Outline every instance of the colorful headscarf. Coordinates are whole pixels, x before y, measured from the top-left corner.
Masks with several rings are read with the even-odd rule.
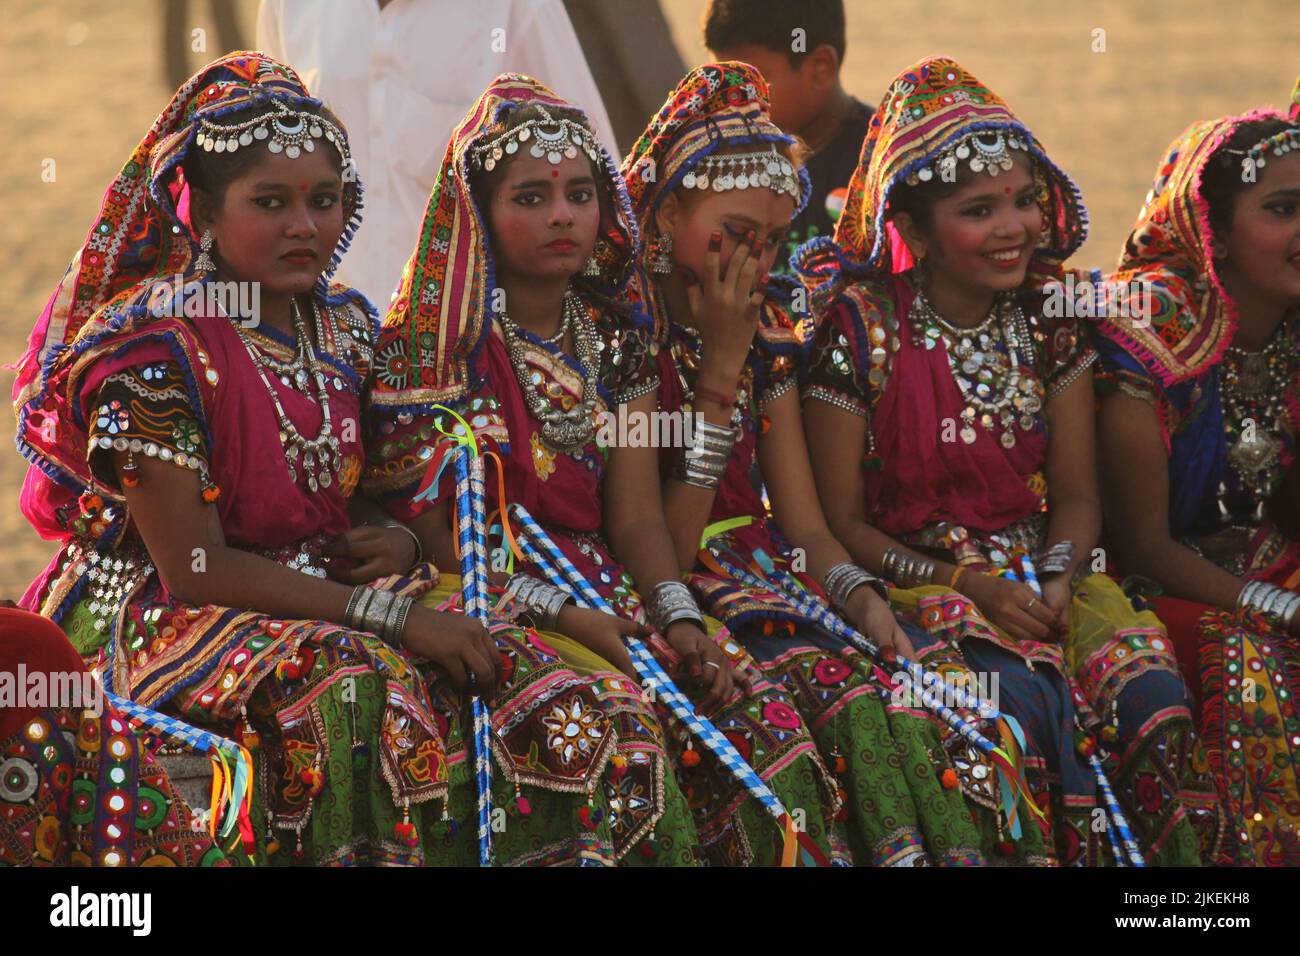
[[[1137,222],[1126,243],[1117,271],[1108,278],[1111,283],[1148,285],[1152,294],[1149,323],[1138,324],[1126,319],[1100,319],[1098,329],[1141,362],[1165,387],[1201,374],[1218,362],[1233,337],[1237,315],[1212,266],[1212,239],[1208,205],[1201,194],[1201,181],[1208,160],[1243,122],[1273,119],[1285,121],[1284,115],[1272,110],[1257,110],[1243,115],[1193,123],[1166,150]]]
[[[1298,76],[1291,95],[1291,103],[1289,113],[1290,120],[1293,122],[1300,122],[1300,76]]]
[[[895,262],[908,262],[901,236],[886,220],[891,191],[907,177],[929,166],[955,142],[977,131],[998,131],[1014,134],[1025,143],[1034,160],[1038,202],[1048,227],[1032,258],[1026,284],[1034,288],[1058,276],[1061,264],[1086,240],[1089,219],[1077,186],[1052,162],[1027,127],[1014,116],[1006,102],[949,57],[932,56],[908,68],[893,81],[871,120],[858,165],[848,186],[846,203],[833,237],[815,237],[797,250],[791,264],[807,285],[824,295],[836,280],[870,272],[890,273]]]
[[[689,72],[675,88],[625,158],[622,169],[635,215],[644,235],[650,236],[658,207],[705,158],[723,149],[766,143],[792,145],[797,141],[771,122],[768,84],[759,71],[748,63],[730,61],[703,65]],[[642,259],[634,274],[628,296],[654,320],[656,340],[665,341],[669,327],[666,310],[650,276],[647,245],[642,247]],[[794,348],[799,344],[793,328],[776,302],[769,300],[764,305],[763,339],[773,346]],[[806,169],[798,169],[801,188],[794,215],[805,207],[811,192],[811,182]]]
[[[67,373],[88,350],[111,338],[125,337],[158,321],[148,308],[155,285],[182,275],[185,281],[196,278],[197,238],[188,220],[189,194],[179,170],[204,119],[211,121],[249,107],[277,102],[292,108],[319,107],[296,74],[288,67],[258,52],[235,52],[215,61],[188,79],[141,140],[105,194],[99,214],[31,333],[25,355],[19,360],[13,394],[18,420],[18,449],[50,477],[72,488],[90,483],[83,455],[68,447],[58,449],[44,421],[30,422],[31,415],[46,412],[53,388],[71,388]],[[350,169],[345,174],[344,203],[348,221],[330,263],[319,280],[317,292],[331,302],[329,279],[360,223],[361,186]]]
[[[703,65],[689,72],[672,92],[625,158],[622,169],[637,220],[647,237],[653,229],[653,218],[662,201],[681,185],[683,178],[705,159],[723,149],[768,143],[793,146],[795,138],[783,132],[771,121],[768,83],[755,67],[737,60]],[[800,196],[796,203],[795,216],[805,207],[812,190],[807,169],[799,168]],[[643,246],[641,268],[647,268],[648,246]]]
[[[370,399],[373,406],[405,411],[428,411],[433,405],[456,399],[480,382],[476,362],[491,328],[489,299],[495,286],[495,271],[485,216],[470,191],[473,147],[485,139],[489,130],[515,110],[530,104],[582,112],[528,76],[502,73],[488,87],[454,131],[426,208],[414,252],[404,267],[399,288],[385,318],[376,355],[376,383]],[[595,253],[611,290],[618,291],[635,253],[638,235],[622,180],[609,152],[601,147],[601,168],[614,203],[601,224]]]

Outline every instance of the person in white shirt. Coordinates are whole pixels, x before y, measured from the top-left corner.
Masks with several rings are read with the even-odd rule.
[[[424,210],[453,129],[482,91],[499,73],[516,72],[532,76],[586,112],[607,149],[619,160],[612,128],[599,92],[561,0],[335,0],[261,0],[257,33],[257,49],[294,67],[313,96],[321,99],[345,124],[364,194],[366,229],[339,269],[338,280],[360,289],[384,313],[416,237]]]

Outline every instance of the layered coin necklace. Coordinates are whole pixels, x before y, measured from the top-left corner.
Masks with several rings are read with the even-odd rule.
[[[1294,349],[1290,321],[1284,321],[1267,345],[1260,351],[1252,352],[1234,347],[1227,348],[1221,368],[1222,402],[1230,465],[1240,478],[1242,487],[1252,495],[1257,511],[1274,489],[1281,474],[1281,435],[1285,428],[1286,409],[1285,394]]]
[[[597,403],[599,337],[590,320],[582,300],[570,290],[564,297],[562,322],[558,333],[548,338],[532,336],[551,349],[559,350],[567,334],[572,330],[578,361],[583,371],[582,399],[569,409],[556,408],[548,399],[542,396],[531,381],[526,359],[525,335],[532,334],[521,328],[503,311],[497,313],[510,360],[525,401],[531,413],[542,425],[541,438],[548,447],[559,453],[570,453],[581,449],[594,438],[596,429],[594,415]]]
[[[977,439],[976,423],[991,433],[1001,427],[999,441],[1007,450],[1016,446],[1015,423],[1028,432],[1034,428],[1042,403],[1038,378],[1030,370],[1033,346],[1028,323],[1020,306],[1010,299],[999,297],[985,319],[977,326],[967,329],[952,326],[938,314],[922,292],[918,291],[909,314],[913,345],[931,350],[942,340],[945,344],[949,364],[965,405],[961,413],[960,437],[965,444],[973,444]]]
[[[239,322],[231,323],[244,345],[273,404],[279,425],[279,436],[291,480],[295,482],[304,479],[309,489],[314,492],[333,483],[340,465],[339,439],[334,435],[326,376],[312,346],[308,329],[295,299],[290,303],[297,344],[295,358],[288,362],[283,362],[257,348]],[[305,391],[308,381],[314,380],[316,402],[322,410],[322,425],[316,437],[309,439],[303,436],[287,415],[267,374],[268,369],[279,378],[283,384],[296,386],[308,398],[313,397]],[[323,333],[318,306],[312,302],[318,335]]]

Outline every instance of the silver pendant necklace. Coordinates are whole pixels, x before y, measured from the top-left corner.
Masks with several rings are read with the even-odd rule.
[[[542,426],[541,438],[548,447],[557,452],[566,453],[578,451],[594,438],[598,369],[596,332],[579,297],[571,291],[566,292],[563,308],[564,312],[559,333],[549,339],[538,339],[552,350],[559,351],[559,344],[569,330],[573,331],[577,357],[583,371],[582,399],[568,410],[558,409],[539,393],[530,379],[526,362],[526,347],[517,324],[503,311],[498,314],[509,357],[525,401],[530,411]]]

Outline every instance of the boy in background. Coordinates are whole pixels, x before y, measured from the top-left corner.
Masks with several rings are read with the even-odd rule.
[[[845,14],[842,0],[710,0],[703,18],[704,43],[717,60],[741,60],[757,67],[769,83],[773,121],[785,131],[799,136],[812,152],[806,163],[814,187],[808,206],[793,220],[783,260],[803,242],[815,236],[833,233],[873,110],[843,89],[839,74],[845,53]]]

